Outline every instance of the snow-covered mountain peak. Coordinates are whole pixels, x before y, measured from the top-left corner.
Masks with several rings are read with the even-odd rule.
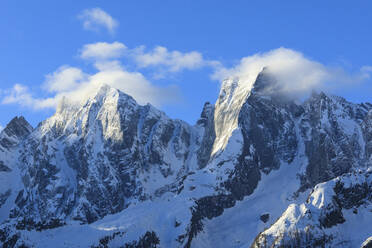
[[[219,96],[215,105],[215,112],[214,117],[215,123],[216,139],[213,148],[213,155],[221,151],[225,148],[230,137],[234,131],[238,126],[238,122],[239,114],[243,105],[249,96],[253,94],[264,97],[271,93],[274,89],[275,83],[276,82],[273,76],[269,74],[267,68],[263,68],[261,72],[257,75],[251,75],[239,77],[232,77],[224,80],[222,84]]]
[[[66,114],[66,112],[70,114],[73,112],[77,112],[84,108],[89,108],[92,104],[96,104],[101,105],[106,101],[115,101],[119,98],[121,98],[121,102],[125,101],[129,101],[136,102],[132,97],[117,89],[113,87],[106,84],[103,84],[89,95],[86,99],[82,99],[82,104],[78,104],[74,102],[70,102],[65,96],[58,102],[56,113],[59,114]]]
[[[87,104],[90,102],[95,102],[102,103],[108,100],[109,99],[118,99],[119,97],[124,98],[126,99],[124,100],[129,100],[134,101],[134,99],[130,96],[124,93],[117,89],[106,84],[104,84],[98,89],[97,93],[93,94],[88,100],[86,104]]]
[[[23,137],[31,132],[32,132],[33,128],[26,120],[23,116],[19,116],[21,117],[16,117],[12,119],[2,132],[4,132],[9,136],[15,136],[20,138]]]
[[[140,107],[132,97],[124,93],[119,90],[108,85],[102,85],[95,93],[88,97],[84,104],[80,105],[71,103],[64,97],[59,103],[56,112],[53,116],[42,123],[42,125],[37,129],[43,134],[49,133],[61,135],[63,134],[68,135],[72,133],[81,133],[86,134],[95,121],[100,120],[105,130],[109,129],[110,124],[114,129],[120,129],[120,115],[124,116],[127,111],[135,111]],[[116,134],[121,137],[123,134]]]
[[[27,122],[23,116],[19,116],[21,117],[16,117],[12,119],[9,123],[2,131],[0,135],[0,145],[6,148],[9,148],[16,145],[23,139],[33,131],[33,127]]]

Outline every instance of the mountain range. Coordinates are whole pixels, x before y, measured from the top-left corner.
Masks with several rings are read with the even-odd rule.
[[[81,106],[71,105],[65,100],[61,101],[54,115],[34,128],[22,117],[15,117],[0,134],[0,243],[5,247],[255,247],[372,247],[372,103],[355,104],[335,95],[314,92],[301,101],[282,93],[274,75],[264,69],[251,85],[240,78],[229,78],[223,81],[216,104],[206,103],[196,124],[191,125],[181,120],[172,119],[151,105],[140,105],[130,96],[112,87],[103,86]]]

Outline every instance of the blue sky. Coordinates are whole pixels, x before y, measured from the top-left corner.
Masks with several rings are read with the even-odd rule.
[[[333,83],[332,91],[354,102],[372,101],[372,91],[370,75],[372,62],[372,1],[366,1],[211,1],[207,0],[131,1],[15,1],[5,0],[0,2],[0,53],[0,125],[4,125],[16,115],[24,115],[33,125],[53,114],[57,98],[66,93],[72,98],[95,87],[97,80],[114,80],[113,85],[125,90],[129,89],[141,103],[149,101],[163,110],[170,116],[194,123],[199,116],[205,101],[215,102],[220,86],[220,81],[224,76],[239,75],[253,68],[250,60],[243,62],[242,58],[251,58],[255,54],[259,53],[252,63],[271,63],[275,58],[286,59],[295,56],[303,67],[286,69],[285,80],[302,78],[301,73],[308,75],[323,73],[323,77],[311,83],[311,87],[324,88],[327,80]],[[287,76],[288,72],[298,74],[295,78]],[[283,47],[289,50],[274,50]],[[295,84],[307,83],[300,80]]]

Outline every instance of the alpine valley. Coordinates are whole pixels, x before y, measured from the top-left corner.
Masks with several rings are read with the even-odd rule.
[[[372,103],[354,104],[340,97],[322,93],[313,93],[303,101],[294,100],[282,93],[274,76],[265,69],[250,84],[238,78],[229,78],[223,82],[219,96],[215,104],[206,103],[199,119],[195,125],[172,119],[151,105],[141,106],[129,95],[108,86],[103,86],[81,106],[75,107],[62,100],[55,114],[34,128],[22,117],[15,117],[0,134],[0,243],[4,247],[72,248],[79,247],[180,247],[191,248],[214,247],[372,247]]]

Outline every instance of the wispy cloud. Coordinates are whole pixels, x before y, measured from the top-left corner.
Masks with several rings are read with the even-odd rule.
[[[220,62],[212,60],[205,59],[201,53],[196,51],[184,52],[176,50],[169,50],[165,47],[161,46],[157,46],[154,48],[149,50],[144,46],[140,46],[132,48],[128,48],[125,44],[116,41],[112,43],[102,42],[95,43],[84,45],[79,56],[83,59],[94,61],[110,60],[125,57],[127,63],[132,63],[140,70],[144,68],[148,68],[154,71],[157,78],[161,78],[172,74],[181,72],[185,70],[197,70],[206,67],[217,68],[221,66]]]
[[[7,91],[7,95],[2,99],[2,104],[18,104],[18,105],[34,109],[38,109],[51,108],[55,106],[56,106],[56,99],[52,98],[38,99],[33,97],[28,88],[29,87],[19,84],[15,84],[11,89]]]
[[[170,51],[166,47],[160,46],[155,47],[147,52],[145,46],[141,46],[130,50],[128,54],[134,61],[139,68],[151,68],[156,71],[155,76],[157,78],[162,78],[168,75],[173,73],[177,73],[186,70],[195,70],[200,69],[206,67],[214,68],[215,69],[221,66],[220,62],[213,60],[205,59],[201,53],[196,51],[187,52],[183,52],[175,50]]]
[[[101,60],[105,60],[109,59],[118,58],[122,56],[124,52],[127,48],[123,43],[117,42],[110,43],[104,42],[99,42],[97,43],[87,44],[83,46],[82,50],[81,51],[80,57],[84,59]]]
[[[114,33],[119,24],[113,17],[106,12],[99,8],[90,8],[92,9],[87,9],[83,10],[81,14],[78,15],[78,19],[82,20],[84,29],[92,31],[98,31],[102,29],[103,28],[107,30],[111,33]]]
[[[153,67],[162,66],[171,72],[177,72],[186,69],[192,70],[197,69],[205,65],[205,62],[201,53],[195,51],[183,53],[179,51],[169,51],[166,47],[158,46],[149,52],[145,52],[145,48],[146,47],[142,46],[132,50],[132,55],[138,66],[143,67]]]
[[[371,77],[372,71],[372,66],[366,65],[367,66],[363,66],[361,69],[362,76],[367,79],[369,79]]]
[[[134,64],[138,69],[149,68],[155,72],[156,78],[161,78],[173,73],[177,73],[186,70],[196,70],[205,67],[219,68],[222,65],[217,61],[205,59],[201,53],[196,51],[187,52],[183,52],[175,50],[169,50],[165,47],[161,46],[157,46],[151,50],[147,50],[145,46],[141,46],[132,48],[128,48],[125,44],[116,41],[112,43],[100,42],[84,45],[79,56],[83,59],[94,61],[105,61],[125,57],[126,61]]]

